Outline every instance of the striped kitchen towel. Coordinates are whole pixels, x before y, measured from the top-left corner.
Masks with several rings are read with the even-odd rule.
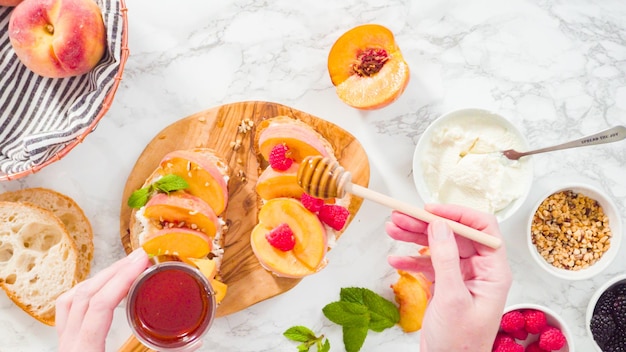
[[[13,7],[0,7],[0,174],[16,174],[30,169],[50,159],[76,138],[91,131],[87,131],[95,121],[106,97],[113,88],[116,76],[119,71],[122,45],[123,19],[119,0],[96,0],[101,9],[107,33],[107,49],[104,56],[96,68],[85,75],[61,79],[40,77],[24,66],[14,53],[8,37],[8,24]]]

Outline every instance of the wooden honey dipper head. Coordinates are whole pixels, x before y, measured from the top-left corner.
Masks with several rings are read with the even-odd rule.
[[[297,178],[299,186],[309,195],[319,198],[332,198],[336,197],[341,198],[345,195],[347,186],[351,183],[351,174],[342,167],[339,164],[335,159],[319,156],[309,156],[303,160],[298,169]]]

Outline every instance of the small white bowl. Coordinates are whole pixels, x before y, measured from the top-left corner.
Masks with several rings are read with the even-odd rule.
[[[622,237],[622,230],[621,217],[615,204],[608,195],[598,188],[587,184],[577,183],[570,183],[551,190],[542,195],[531,209],[526,230],[527,243],[531,256],[534,260],[543,270],[556,277],[569,280],[579,280],[588,279],[598,274],[608,267],[615,258],[619,250]],[[570,190],[596,200],[598,202],[609,219],[609,224],[612,234],[610,248],[604,253],[600,259],[587,268],[578,270],[570,270],[562,268],[558,268],[547,262],[541,255],[532,241],[531,228],[534,216],[541,203],[552,194],[567,190]]]
[[[541,305],[529,303],[524,303],[522,304],[516,304],[506,307],[503,314],[513,311],[518,310],[532,309],[541,311],[545,313],[547,324],[550,326],[560,329],[566,340],[566,345],[560,349],[552,352],[575,352],[575,346],[573,342],[573,335],[570,330],[564,319],[555,312],[547,307]],[[517,342],[526,347],[539,338],[539,334],[529,334],[526,340]]]
[[[597,352],[602,352],[602,350],[597,344],[591,331],[590,326],[591,321],[595,307],[602,294],[609,289],[615,285],[626,282],[626,274],[621,274],[612,278],[600,286],[594,293],[590,299],[589,303],[586,310],[586,314],[585,325],[588,336],[590,337]]]
[[[463,133],[470,130],[464,137],[472,139],[485,129],[473,129],[477,126],[485,126],[501,128],[504,133],[512,133],[513,146],[506,145],[503,149],[529,150],[526,139],[521,133],[509,120],[498,114],[487,110],[475,108],[467,108],[453,111],[443,115],[434,121],[424,132],[416,146],[413,158],[413,178],[418,192],[422,200],[426,203],[442,203],[447,202],[438,198],[428,184],[427,178],[428,170],[434,170],[436,161],[445,159],[448,163],[452,161],[458,151],[454,149],[448,149],[450,158],[441,158],[432,153],[432,141],[443,128],[458,126],[464,123]],[[515,181],[521,186],[520,195],[505,207],[495,212],[498,221],[504,221],[517,211],[524,202],[529,193],[533,178],[532,161],[530,157],[525,157],[516,162],[510,161],[503,156],[494,160],[501,162],[509,170],[509,166],[519,167],[522,179]],[[480,175],[477,179],[481,180],[493,175],[483,171],[484,175]],[[483,152],[490,152],[490,158],[497,155],[495,150],[482,151]],[[467,203],[462,205],[472,207],[469,201],[456,203]],[[502,186],[503,189],[510,187],[510,183]],[[501,145],[506,143],[499,140],[496,144]],[[497,191],[492,193],[499,195],[504,193]],[[445,155],[445,149],[438,149],[437,152],[443,151]],[[475,123],[467,123],[471,120]]]

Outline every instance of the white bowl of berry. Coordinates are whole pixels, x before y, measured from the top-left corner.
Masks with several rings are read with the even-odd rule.
[[[597,352],[608,351],[621,351],[615,347],[625,348],[626,344],[626,274],[622,274],[612,278],[598,288],[591,298],[586,311],[586,329],[588,334],[594,341]]]
[[[516,304],[506,308],[501,319],[500,328],[494,342],[493,352],[545,352],[549,351],[560,352],[575,352],[572,335],[564,320],[557,313],[546,307],[535,304]]]

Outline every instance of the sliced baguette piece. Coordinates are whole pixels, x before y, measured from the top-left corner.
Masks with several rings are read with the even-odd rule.
[[[28,203],[41,207],[52,212],[62,221],[70,235],[75,242],[78,252],[78,275],[77,280],[80,282],[87,278],[90,272],[94,251],[92,226],[81,208],[74,200],[67,196],[53,190],[44,188],[29,188],[0,194],[0,201],[6,201]]]
[[[42,322],[51,326],[55,324],[55,301],[59,295],[67,291],[76,284],[78,255],[76,246],[62,222],[52,212],[30,204],[11,202],[0,202],[0,285],[5,291],[11,300],[33,317]]]

